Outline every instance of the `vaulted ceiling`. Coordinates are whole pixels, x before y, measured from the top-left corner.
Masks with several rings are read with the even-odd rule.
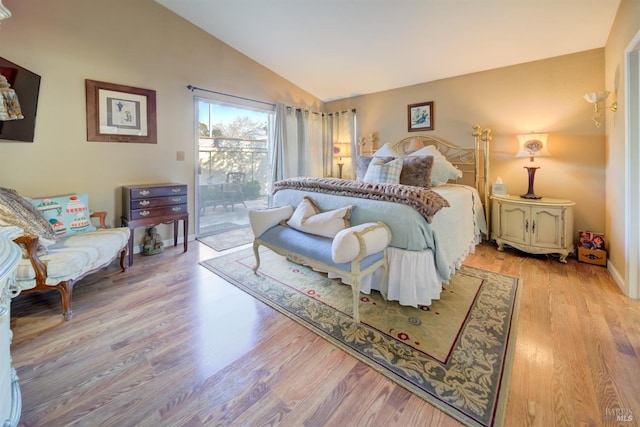
[[[324,101],[328,101],[365,94],[588,50],[605,46],[620,0],[299,0],[155,0],[161,4],[247,56]]]

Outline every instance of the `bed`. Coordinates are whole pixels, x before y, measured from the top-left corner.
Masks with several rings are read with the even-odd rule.
[[[387,163],[396,158],[400,162],[414,161],[424,153],[435,153],[432,168],[434,181],[439,153],[458,171],[455,180],[450,179],[428,189],[400,184],[369,184],[360,180],[350,181],[333,178],[295,178],[279,181],[274,185],[273,205],[297,207],[305,197],[312,199],[322,211],[339,209],[347,205],[354,206],[350,218],[351,225],[381,221],[391,229],[392,239],[387,252],[389,266],[387,292],[387,299],[409,306],[427,306],[439,298],[443,289],[464,259],[488,233],[489,212],[487,175],[489,171],[488,146],[491,138],[489,129],[482,129],[477,125],[473,127],[474,146],[469,148],[457,146],[440,138],[428,136],[409,137],[395,143],[386,144],[371,157],[359,156],[358,161],[360,165],[359,179],[366,168],[361,165],[366,162]],[[385,276],[379,271],[364,278],[361,284],[361,291],[367,294],[373,290],[384,289]],[[415,198],[424,199],[431,208],[416,209]],[[409,193],[409,202],[396,200],[399,193]],[[433,208],[432,202],[444,199],[444,206]],[[371,187],[376,187],[374,196],[359,193],[370,193]],[[380,188],[385,194],[380,196],[377,192]]]

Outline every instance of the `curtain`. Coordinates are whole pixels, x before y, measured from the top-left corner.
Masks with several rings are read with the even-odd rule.
[[[275,109],[275,114],[271,128],[270,143],[270,161],[271,169],[269,187],[269,205],[271,205],[271,196],[273,189],[273,185],[276,181],[286,178],[301,176],[311,177],[338,176],[338,159],[335,155],[336,142],[342,145],[348,145],[351,153],[341,159],[343,164],[342,177],[352,179],[355,175],[355,168],[357,157],[356,118],[355,110],[334,113],[326,115],[319,113],[278,104]]]
[[[356,130],[357,126],[355,110],[327,114],[325,118],[323,149],[323,164],[324,176],[338,177],[340,170],[338,163],[342,163],[342,178],[349,179],[354,179],[357,163],[358,151]],[[346,155],[346,157],[340,156],[341,153]]]
[[[275,113],[272,117],[272,122],[269,128],[271,133],[268,140],[270,145],[268,149],[270,166],[268,186],[268,205],[271,206],[271,200],[273,192],[274,183],[282,179],[287,175],[286,166],[286,159],[287,145],[284,121],[285,117],[284,112],[286,108],[283,104],[279,104],[275,106]]]

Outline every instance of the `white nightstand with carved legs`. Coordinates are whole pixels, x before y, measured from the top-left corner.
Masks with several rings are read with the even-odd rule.
[[[491,238],[495,240],[498,245],[498,250],[502,251],[505,244],[531,254],[559,254],[561,263],[565,263],[568,255],[574,251],[573,236],[573,207],[576,203],[570,200],[545,198],[537,199],[527,199],[517,196],[507,195],[503,196],[491,195],[492,205],[492,221]]]

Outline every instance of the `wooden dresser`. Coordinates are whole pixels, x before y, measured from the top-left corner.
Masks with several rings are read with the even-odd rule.
[[[11,298],[15,296],[14,279],[14,273],[18,266],[21,254],[19,247],[10,240],[0,229],[0,423],[4,426],[17,426],[21,413],[21,395],[16,371],[11,364],[10,346],[12,335],[10,328],[10,308]]]
[[[174,246],[177,246],[178,234],[178,221],[183,220],[183,226],[184,249],[186,253],[188,246],[188,188],[186,184],[166,183],[164,184],[134,185],[122,186],[122,226],[130,228],[131,232],[128,251],[129,265],[133,265],[133,250],[134,228],[143,226],[148,227],[160,224],[174,224]]]

